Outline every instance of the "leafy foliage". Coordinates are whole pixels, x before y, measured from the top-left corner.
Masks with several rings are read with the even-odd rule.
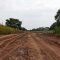
[[[50,30],[54,30],[56,34],[60,34],[60,8],[55,16],[55,18],[56,22],[51,25]]]
[[[27,29],[23,27],[21,27],[22,32],[23,31],[27,31]]]
[[[60,26],[60,9],[59,9],[55,17],[56,23],[57,21],[57,26]]]
[[[57,25],[57,22],[55,22],[51,25],[50,30],[54,30]]]
[[[6,26],[7,26],[14,28],[21,29],[21,26],[22,22],[17,19],[11,18],[10,18],[6,20]]]

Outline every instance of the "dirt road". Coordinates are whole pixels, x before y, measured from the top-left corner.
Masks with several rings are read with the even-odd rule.
[[[60,37],[54,36],[47,34],[40,33],[28,32],[23,32],[25,33],[15,34],[14,34],[3,36],[0,37],[0,60],[60,60]]]

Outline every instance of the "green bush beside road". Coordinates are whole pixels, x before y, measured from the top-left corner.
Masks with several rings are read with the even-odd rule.
[[[6,26],[0,25],[0,34],[10,34],[20,32],[20,30],[13,28]]]

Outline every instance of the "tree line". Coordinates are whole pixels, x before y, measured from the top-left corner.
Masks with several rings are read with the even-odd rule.
[[[56,22],[55,22],[49,27],[41,27],[32,29],[31,31],[53,31],[55,33],[60,34],[60,9],[59,9],[54,17]]]
[[[19,21],[19,19],[11,18],[7,19],[6,18],[6,22],[5,25],[0,24],[0,35],[3,34],[12,34],[17,33],[28,30],[20,25],[22,25],[22,21]]]
[[[55,33],[59,33],[60,35],[60,9],[59,9],[54,17],[56,21],[57,22],[55,22],[49,27],[44,27],[34,28],[31,30],[29,31],[49,31],[53,30]],[[21,21],[18,19],[12,18],[8,18],[10,19],[6,19],[6,21],[5,26],[6,26],[16,29],[24,31],[28,30],[20,25],[22,25],[22,21]]]

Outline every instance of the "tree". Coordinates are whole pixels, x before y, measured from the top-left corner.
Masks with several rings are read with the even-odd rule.
[[[56,29],[54,28],[57,26],[57,22],[55,22],[50,26],[50,30]]]
[[[27,29],[23,27],[22,26],[21,30],[26,31],[27,31]]]
[[[55,17],[56,23],[57,21],[57,26],[60,26],[60,9],[59,9]]]
[[[10,18],[6,20],[6,25],[13,28],[21,29],[21,25],[22,23],[23,22],[19,21],[19,19]]]
[[[55,18],[56,22],[55,22],[51,25],[50,30],[55,29],[55,27],[60,27],[60,8],[57,12],[57,15],[56,13]]]

